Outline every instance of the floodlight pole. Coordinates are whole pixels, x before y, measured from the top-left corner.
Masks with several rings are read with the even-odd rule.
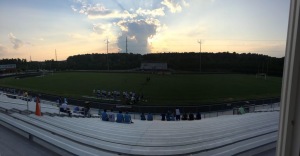
[[[108,42],[109,44],[108,37],[106,41],[107,47],[107,56],[106,54],[107,58],[107,70],[109,70],[109,66],[108,53]]]
[[[201,69],[201,44],[202,44],[201,40],[198,40],[199,46],[200,44],[199,51],[199,58],[200,62],[199,64],[199,68],[200,74],[202,72]]]
[[[127,35],[126,37],[126,53],[128,53],[128,49],[127,46],[128,48],[127,43]]]

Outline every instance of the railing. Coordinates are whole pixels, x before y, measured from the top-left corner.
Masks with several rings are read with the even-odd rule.
[[[244,109],[248,112],[250,113],[260,111],[275,111],[275,109],[280,107],[280,105],[277,101],[277,103],[270,103],[266,104],[254,105],[245,106]],[[201,112],[201,117],[203,118],[207,118],[216,117],[224,115],[232,115],[237,114],[237,111],[238,107],[236,107],[232,109],[220,110],[216,111],[212,111],[204,112],[206,111]],[[20,105],[27,106],[27,110],[29,110],[28,101],[30,100],[26,100],[25,99],[26,103],[21,103],[5,101],[1,100],[0,102],[5,103],[16,105]],[[132,119],[140,119],[140,113],[138,112],[129,112],[129,113],[132,117]],[[159,113],[152,113],[154,121],[155,120],[161,120],[161,114]],[[59,114],[59,107],[54,107],[41,106],[41,108],[44,108],[56,110]],[[13,96],[17,98],[15,99],[23,99],[23,101],[25,97],[11,94],[5,94],[3,95]],[[98,114],[99,109],[91,109],[91,114]],[[49,106],[50,105],[54,105],[56,106],[56,103],[48,101]],[[42,103],[47,105],[47,101],[45,100],[41,100],[46,103]],[[71,106],[71,110],[75,106]],[[180,111],[183,112],[183,110]],[[147,115],[147,113],[144,114]],[[148,105],[147,108],[149,107]]]
[[[19,103],[15,102],[7,101],[0,100],[0,102],[5,103],[7,103],[15,105],[22,105],[27,107],[27,109],[25,110],[29,111],[29,102],[33,100],[32,99],[31,97],[21,96],[16,95],[12,94],[4,93],[0,93],[7,96],[8,97],[16,99],[24,100],[24,103]],[[58,110],[59,112],[59,108],[58,107],[54,107],[42,106],[41,104],[41,108],[44,108]],[[42,101],[44,101],[43,99]],[[56,104],[55,106],[57,106]]]
[[[268,103],[270,104],[252,105],[244,107],[245,111],[246,109],[246,113],[251,113],[263,111],[278,111],[280,107],[280,103]],[[224,115],[233,115],[238,114],[238,107],[236,108],[224,110],[214,111],[205,112],[201,112],[201,117],[204,118],[218,117]],[[141,113],[136,113],[132,112],[130,113],[133,119],[140,119],[140,117]],[[161,120],[161,114],[159,113],[152,113],[153,117],[153,119],[160,120]],[[144,114],[147,115],[147,113]],[[194,113],[193,113],[194,115],[196,114]],[[175,112],[175,109],[174,110]]]
[[[148,113],[152,113],[155,119],[160,118],[160,114],[168,111],[175,112],[175,108],[179,108],[181,113],[194,113],[201,112],[203,118],[212,117],[217,117],[223,115],[230,115],[237,114],[236,112],[238,107],[243,106],[247,112],[254,112],[260,109],[270,109],[274,111],[274,109],[279,107],[280,98],[269,98],[267,99],[261,99],[242,101],[229,102],[225,103],[217,104],[206,105],[194,106],[150,106],[128,105],[130,106],[119,105],[103,104],[99,103],[91,102],[91,105],[95,107],[92,110],[92,114],[98,114],[98,110],[108,109],[114,109],[114,111],[122,110],[124,112],[126,111],[131,112],[133,119],[139,119],[142,112],[146,114]],[[28,101],[31,97],[18,96],[18,95],[3,93],[8,96],[12,96],[19,99],[28,99],[25,100],[27,104],[23,104],[10,102],[8,102],[12,104],[23,105],[27,105],[27,109],[28,111]],[[47,104],[53,106],[58,106],[59,103],[41,99],[42,104]],[[58,110],[59,114],[59,107],[53,107],[41,106],[41,108],[45,108]],[[70,110],[71,108],[74,106],[70,106]],[[4,102],[6,101],[1,101]]]

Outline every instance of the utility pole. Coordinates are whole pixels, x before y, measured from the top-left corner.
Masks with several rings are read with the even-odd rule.
[[[106,41],[107,47],[107,70],[109,70],[109,65],[108,52],[108,44],[109,42],[107,37]]]
[[[128,53],[127,44],[127,35],[126,38],[126,53]]]
[[[202,41],[200,40],[198,40],[199,46],[200,44],[199,54],[199,58],[200,62],[199,64],[199,68],[200,74],[202,72],[201,67],[201,47]]]

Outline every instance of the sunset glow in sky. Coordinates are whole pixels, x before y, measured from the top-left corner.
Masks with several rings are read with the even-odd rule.
[[[202,42],[202,52],[221,52],[225,51],[242,53],[247,52],[264,54],[276,57],[284,57],[288,23],[289,5],[289,0],[0,0],[0,58],[22,58],[42,61],[55,58],[55,49],[57,50],[58,60],[65,60],[68,56],[89,53],[106,53],[106,39],[109,39],[109,53],[125,52],[126,35],[128,42],[128,52],[143,54],[161,52],[199,52],[199,38]]]

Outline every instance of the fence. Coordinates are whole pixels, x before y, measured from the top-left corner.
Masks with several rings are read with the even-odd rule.
[[[245,109],[247,113],[261,112],[270,111],[279,111],[280,107],[280,103],[278,101],[277,103],[273,103],[263,104],[254,105],[244,106],[244,110]],[[224,115],[233,115],[238,114],[238,107],[235,107],[231,109],[222,110],[210,111],[199,111],[200,112],[201,112],[201,117],[203,118],[207,118],[216,117]],[[129,114],[131,114],[133,119],[140,119],[140,114],[142,113],[135,113],[133,112]],[[154,120],[160,120],[161,118],[161,114],[159,113],[153,113],[153,116]],[[187,110],[187,109],[183,107],[185,109],[183,110],[179,110],[181,111],[181,114]],[[197,111],[193,111],[185,113],[193,113],[195,116],[195,112],[197,112]],[[175,108],[173,108],[172,109],[168,109],[168,110],[173,111],[175,111]],[[175,107],[178,108],[180,109],[180,107]]]
[[[237,109],[241,106],[243,106],[246,111],[247,112],[272,111],[278,111],[280,106],[279,102],[279,98],[275,98],[277,99],[264,99],[248,101],[230,103],[224,104],[200,106],[195,106],[175,107],[163,106],[161,107],[170,111],[175,111],[175,108],[179,108],[182,114],[183,113],[190,113],[201,112],[201,114],[202,118],[219,117],[217,116],[228,115],[232,115],[237,114],[238,110]],[[28,111],[29,109],[28,104],[29,98],[24,97],[11,94],[3,94],[11,98],[24,100],[24,103],[11,102],[7,101],[2,101],[0,102],[19,106],[22,105],[27,108]],[[59,108],[57,107],[57,103],[45,100],[41,100],[42,103],[51,106],[44,106],[46,105],[41,106],[41,108],[53,110],[53,111],[49,112],[59,113]],[[130,113],[129,113],[132,117],[132,119],[140,119],[140,115],[142,111],[130,111]],[[150,112],[153,114],[153,119],[156,120],[160,120],[161,118],[161,113],[154,113]],[[157,108],[157,106],[145,106],[141,107],[140,105],[139,109],[150,110],[150,109]],[[91,113],[94,114],[98,114],[99,110],[99,109],[91,109]],[[228,109],[222,109],[225,104]],[[124,109],[124,107],[120,107],[119,110]],[[193,111],[188,112],[189,109],[193,109]],[[220,108],[215,110],[211,110],[216,108]],[[103,108],[101,109],[100,107],[100,110],[103,110]],[[205,111],[205,110],[209,110],[210,111]],[[146,114],[151,111],[148,111]],[[73,107],[75,106],[71,106],[69,107]],[[15,107],[10,107],[13,108]]]
[[[105,103],[97,101],[93,101],[89,98],[91,108],[101,109],[105,109],[109,110],[111,109],[131,112],[148,113],[148,112],[155,113],[164,113],[168,111],[169,110],[174,110],[178,108],[183,112],[187,113],[192,112],[196,113],[197,112],[219,112],[221,113],[225,111],[232,110],[235,108],[242,106],[247,107],[253,105],[259,105],[276,103],[280,102],[280,98],[278,97],[271,97],[273,98],[255,99],[249,100],[237,101],[222,103],[211,103],[204,105],[193,105],[187,106],[183,105],[179,106],[160,106],[152,105],[154,106],[136,105],[125,105],[114,103]],[[47,101],[53,105],[55,105],[55,104],[58,98],[59,100],[59,96],[55,95],[38,93],[31,92],[32,97],[33,96],[40,96],[40,99],[43,100]],[[68,98],[68,104],[84,107],[86,99],[82,99]],[[2,90],[14,90],[16,89],[10,88],[2,88]],[[13,91],[16,92],[18,91]]]

